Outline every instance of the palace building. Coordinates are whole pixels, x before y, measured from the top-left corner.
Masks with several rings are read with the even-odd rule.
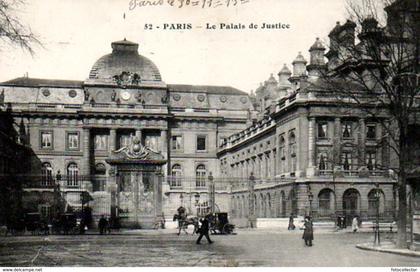
[[[3,135],[0,141],[4,146],[11,142],[19,147],[18,161],[22,166],[15,180],[21,185],[21,205],[24,212],[39,212],[47,221],[66,211],[90,211],[95,222],[102,215],[120,219],[122,227],[150,228],[163,217],[171,218],[180,206],[185,207],[188,214],[198,216],[217,211],[228,212],[232,221],[239,226],[259,226],[294,215],[311,215],[317,220],[334,221],[338,214],[346,217],[348,223],[355,215],[368,222],[379,215],[382,220],[393,221],[398,208],[397,177],[390,169],[395,163],[389,137],[382,125],[393,122],[386,112],[372,116],[352,103],[340,104],[326,90],[322,75],[339,67],[345,70],[348,63],[340,61],[338,54],[355,41],[356,24],[347,20],[342,26],[339,22],[329,34],[330,42],[328,53],[318,38],[309,49],[309,61],[299,52],[290,70],[286,64],[281,69],[276,80],[273,74],[251,95],[231,87],[215,86],[171,85],[164,82],[156,65],[150,60],[138,53],[138,44],[124,40],[111,43],[112,52],[96,60],[86,81],[52,80],[23,77],[0,83],[1,98],[5,114],[15,133],[13,137]],[[362,34],[358,36],[362,47],[365,38],[383,31],[374,19],[368,18],[362,24]],[[412,160],[414,166],[408,176],[411,183],[418,186],[419,172],[418,140],[409,142],[415,151]],[[393,28],[393,18],[399,18],[399,5],[394,5],[386,10],[390,15],[388,25]],[[410,134],[415,140],[419,131],[418,122],[410,124]],[[10,158],[10,153],[5,148],[0,158]]]
[[[93,65],[88,78],[84,81],[55,80],[28,78],[17,78],[0,84],[7,110],[13,116],[14,122],[22,127],[20,137],[27,139],[25,145],[33,151],[31,170],[32,175],[23,180],[23,211],[28,212],[40,212],[45,217],[50,219],[61,210],[79,210],[83,207],[89,207],[95,220],[102,215],[120,217],[122,225],[148,227],[163,215],[172,216],[182,204],[191,214],[208,212],[210,203],[207,177],[212,173],[216,176],[220,170],[217,155],[217,146],[227,137],[246,128],[252,113],[251,101],[247,94],[232,87],[216,86],[171,85],[164,82],[156,65],[150,60],[138,53],[138,44],[124,40],[112,43],[112,52],[98,59]],[[215,197],[219,209],[228,211],[227,192],[222,190]]]

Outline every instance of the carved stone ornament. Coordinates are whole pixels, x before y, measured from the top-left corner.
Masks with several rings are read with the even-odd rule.
[[[139,84],[141,81],[140,75],[139,75],[136,73],[129,72],[127,71],[123,71],[121,74],[113,76],[113,80],[117,83],[118,86],[136,85],[140,85]]]
[[[74,90],[70,90],[68,93],[68,95],[72,98],[76,97],[77,96],[77,92]]]
[[[221,96],[220,99],[221,102],[224,103],[227,101],[227,97],[225,96]]]
[[[243,104],[246,104],[248,102],[248,98],[244,96],[245,97],[241,97],[240,100]]]
[[[181,98],[182,97],[178,94],[175,94],[172,96],[175,101],[179,101]]]
[[[47,97],[51,94],[50,93],[49,89],[46,88],[42,90],[42,94],[46,97]]]
[[[205,100],[205,96],[201,94],[197,96],[197,99],[199,102],[203,102]]]
[[[129,159],[134,159],[143,160],[152,159],[153,155],[160,154],[160,152],[154,150],[146,146],[142,145],[139,138],[135,136],[133,137],[132,135],[131,143],[127,146],[125,146],[117,150],[113,151],[114,154],[118,155],[123,155],[124,158]]]

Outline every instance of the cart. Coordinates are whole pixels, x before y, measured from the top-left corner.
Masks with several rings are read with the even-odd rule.
[[[212,234],[233,234],[234,228],[235,230],[235,225],[229,223],[228,218],[228,213],[224,212],[220,212],[222,213],[216,213],[213,215],[209,216],[209,220],[210,230]]]

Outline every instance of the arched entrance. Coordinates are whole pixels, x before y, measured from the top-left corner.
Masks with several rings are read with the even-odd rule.
[[[360,215],[360,203],[361,197],[360,199],[360,194],[357,189],[351,188],[345,191],[343,195],[343,211],[345,218],[346,216],[346,221],[347,225],[350,225],[351,223],[352,218],[357,215]]]

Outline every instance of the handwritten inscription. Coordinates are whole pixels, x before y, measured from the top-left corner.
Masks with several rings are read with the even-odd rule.
[[[237,6],[251,2],[253,0],[129,0],[129,10],[133,10],[137,8],[145,7],[150,6],[162,6],[166,5],[177,8],[191,7],[204,8],[232,7]]]

